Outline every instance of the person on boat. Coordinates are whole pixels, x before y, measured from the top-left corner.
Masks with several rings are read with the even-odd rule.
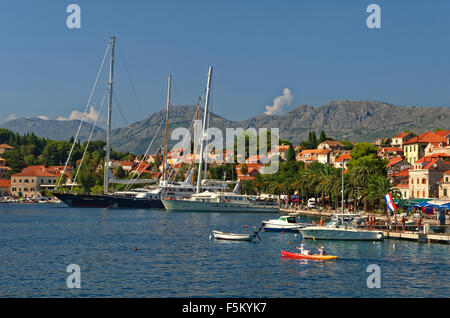
[[[404,216],[403,216],[401,220],[402,225],[402,229],[404,233],[405,231],[405,226],[406,220]]]
[[[318,248],[319,251],[319,255],[324,256],[322,255],[326,255],[326,252],[324,246],[320,246],[322,247]]]
[[[323,217],[321,217],[319,222],[319,226],[323,226],[324,225],[324,221]]]
[[[398,229],[398,222],[396,214],[394,217],[394,223],[395,231],[399,230]]]
[[[391,221],[389,216],[387,216],[386,223],[386,230],[390,230],[391,228]]]
[[[296,248],[300,250],[300,254],[305,255],[311,255],[311,252],[309,250],[305,249],[303,244],[301,244],[300,247],[298,247]]]

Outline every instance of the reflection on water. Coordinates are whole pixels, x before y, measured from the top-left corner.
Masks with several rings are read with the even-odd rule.
[[[281,250],[295,251],[288,241],[298,245],[302,240],[300,235],[260,232],[261,242],[230,242],[210,239],[213,229],[230,232],[249,233],[260,226],[262,220],[276,218],[277,214],[199,213],[168,213],[163,211],[104,209],[76,209],[58,205],[18,205],[2,204],[0,208],[0,296],[108,297],[113,296],[136,297],[187,297],[192,296],[215,297],[448,297],[450,255],[448,245],[428,244],[390,240],[379,242],[346,242],[320,241],[326,248],[328,254],[339,255],[339,260],[325,262],[281,257]],[[73,263],[81,266],[81,289],[73,290],[66,288],[66,266]],[[381,289],[366,288],[366,267],[372,263],[381,266]],[[315,241],[307,240],[303,244],[310,249],[315,249]]]

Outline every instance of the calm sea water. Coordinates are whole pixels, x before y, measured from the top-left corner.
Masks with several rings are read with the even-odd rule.
[[[262,241],[258,243],[217,241],[209,239],[213,229],[234,232],[245,232],[260,226],[262,220],[277,218],[278,214],[236,213],[180,213],[146,210],[108,209],[84,209],[68,208],[61,204],[50,205],[44,204],[24,205],[0,204],[0,296],[5,297],[233,297],[449,297],[450,246],[446,245],[389,240],[382,242],[323,242],[329,253],[339,255],[339,260],[324,262],[281,258],[280,250],[294,250],[288,242],[299,244],[302,239],[299,235],[261,232]],[[66,266],[75,263],[81,267],[81,289],[69,289],[66,285]],[[366,270],[371,263],[381,267],[381,289],[369,289],[365,283],[369,274]],[[307,247],[314,248],[314,241],[304,241]]]

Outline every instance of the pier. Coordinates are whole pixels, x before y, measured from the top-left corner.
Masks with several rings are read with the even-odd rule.
[[[396,231],[383,231],[383,235],[385,239],[395,239],[415,241],[422,243],[435,243],[450,244],[450,234],[441,233],[443,234],[436,233],[432,233],[426,234],[425,233],[405,231],[406,232]]]

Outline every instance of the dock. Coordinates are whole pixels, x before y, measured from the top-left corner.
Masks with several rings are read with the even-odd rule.
[[[383,231],[383,235],[385,239],[394,239],[414,241],[422,243],[435,243],[450,244],[450,234],[445,234],[431,233],[427,234],[418,232],[413,232],[407,231],[403,232],[387,231]]]
[[[433,243],[450,244],[450,233],[431,233],[428,228],[427,233],[423,231],[411,231],[417,227],[416,225],[407,225],[405,231],[399,230],[387,230],[385,225],[383,223],[386,217],[381,215],[380,218],[382,224],[374,227],[374,231],[382,231],[385,239],[393,239],[414,241],[422,243]],[[310,210],[290,208],[280,208],[278,213],[286,213],[293,216],[307,216],[327,219],[331,219],[332,215],[339,212],[324,210],[320,211],[315,209]],[[437,220],[424,219],[423,223],[439,228]],[[443,231],[445,232],[445,227],[449,227],[448,223],[444,227]],[[401,228],[401,224],[399,224],[399,228]]]

